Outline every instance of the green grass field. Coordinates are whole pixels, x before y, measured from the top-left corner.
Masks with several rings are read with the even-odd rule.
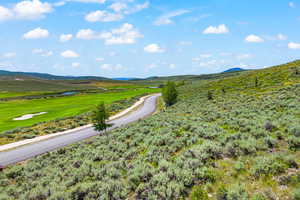
[[[0,102],[0,132],[1,132],[21,127],[28,126],[41,122],[53,120],[60,118],[68,117],[78,115],[91,110],[101,101],[103,101],[107,104],[111,104],[112,102],[133,97],[139,95],[146,93],[150,93],[159,91],[156,89],[141,88],[139,89],[126,90],[118,92],[109,92],[101,94],[85,94],[67,97],[54,98],[46,99],[24,100],[19,100],[4,102]],[[32,114],[40,112],[47,112],[47,114],[36,116],[34,118],[22,121],[13,121],[14,118],[22,116],[26,114]]]

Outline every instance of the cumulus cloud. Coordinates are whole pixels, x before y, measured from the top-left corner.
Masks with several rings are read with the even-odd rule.
[[[246,42],[253,43],[259,43],[264,42],[264,39],[256,35],[252,34],[250,35],[248,35],[245,39]]]
[[[289,2],[289,7],[293,8],[297,7],[296,6],[294,2]]]
[[[60,42],[65,42],[70,41],[73,37],[73,35],[71,34],[64,34],[60,35]]]
[[[278,40],[287,40],[287,36],[286,36],[282,34],[278,34],[277,37]]]
[[[73,62],[72,65],[72,67],[80,67],[80,63],[76,62]]]
[[[229,30],[225,24],[222,24],[218,26],[210,26],[206,28],[203,32],[203,34],[225,34],[229,33]]]
[[[137,29],[136,30],[132,24],[124,23],[121,27],[107,31],[99,33],[96,32],[90,29],[85,29],[79,30],[76,36],[79,39],[91,40],[92,39],[100,39],[104,40],[106,45],[113,45],[128,44],[132,44],[136,43],[136,39],[143,37],[143,36]]]
[[[25,39],[38,39],[50,37],[48,36],[50,35],[48,30],[44,29],[43,29],[39,27],[24,34],[23,37]]]
[[[115,2],[117,3],[113,3],[113,4],[108,7],[116,12],[119,12],[123,11],[123,10],[128,8],[127,4],[126,4],[122,2]]]
[[[81,39],[88,40],[93,39],[97,39],[98,37],[97,35],[93,30],[89,29],[82,29],[78,31],[76,35],[76,38]]]
[[[12,58],[16,57],[17,54],[14,52],[7,52],[9,53],[4,53],[3,56],[5,58]]]
[[[75,58],[80,57],[78,56],[80,55],[75,52],[71,50],[67,50],[61,53],[61,55],[62,57],[67,58]]]
[[[127,14],[125,15],[131,14],[142,11],[143,10],[148,8],[150,4],[149,1],[147,1],[142,4],[137,4],[133,6],[129,7],[127,7],[129,8],[124,10],[124,14]]]
[[[185,10],[176,10],[178,11],[171,12],[161,16],[157,19],[154,21],[154,25],[160,26],[163,25],[167,25],[172,24],[175,22],[171,20],[173,19],[172,18],[180,16],[190,12],[191,11]]]
[[[47,3],[48,2],[43,3],[39,0],[35,0],[29,1],[31,0],[24,0],[26,1],[22,1],[15,5],[15,6],[13,9],[17,18],[28,19],[34,19],[43,18],[45,14],[50,13],[53,11],[51,4]]]
[[[300,43],[299,43],[292,42],[288,43],[288,48],[293,49],[300,49]]]
[[[14,13],[9,9],[2,6],[0,6],[0,21],[3,21],[11,19],[14,17]]]
[[[249,59],[253,57],[253,55],[249,54],[240,54],[236,56],[238,60],[240,60]]]
[[[102,4],[106,2],[106,0],[66,0],[69,1],[77,2],[88,3],[101,3]]]
[[[122,19],[123,19],[124,16],[122,14],[118,13],[111,13],[107,11],[103,10],[99,10],[92,12],[88,13],[85,17],[85,20],[89,22],[109,22],[118,21]]]
[[[103,62],[105,59],[101,57],[99,57],[95,59],[97,62]]]
[[[41,49],[33,49],[32,53],[35,54],[37,54],[44,57],[48,57],[53,55],[53,52],[51,51],[49,51]]]
[[[170,64],[169,67],[171,69],[175,69],[176,67],[176,65],[174,64]]]
[[[8,8],[1,6],[0,7],[0,20],[3,21],[13,19],[17,19],[30,20],[39,19],[45,17],[45,15],[52,12],[53,8],[51,4],[46,2],[44,2],[44,3],[39,0],[25,0],[15,4],[12,8]]]
[[[164,49],[157,44],[151,44],[147,45],[145,48],[144,46],[144,51],[148,53],[161,53],[165,52],[165,49]]]
[[[118,64],[114,65],[110,64],[104,64],[99,67],[104,70],[114,71],[118,71],[126,69],[122,64]]]

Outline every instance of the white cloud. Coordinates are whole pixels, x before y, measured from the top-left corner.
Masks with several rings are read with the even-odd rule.
[[[113,4],[108,7],[116,12],[119,12],[127,8],[128,8],[127,4],[126,4],[122,2],[115,2],[117,3],[113,3]]]
[[[139,38],[143,37],[143,36],[137,29],[136,30],[132,24],[124,23],[121,27],[104,32],[100,33],[96,33],[96,32],[90,29],[87,29],[79,30],[76,36],[79,39],[84,39],[88,40],[93,39],[100,39],[104,40],[106,45],[113,45],[128,44],[132,44],[136,43],[136,39]]]
[[[289,2],[289,7],[293,8],[297,7],[296,6],[294,2]]]
[[[41,49],[33,49],[32,53],[35,54],[37,54],[44,57],[48,57],[53,55],[53,52],[51,51],[49,51]]]
[[[108,54],[111,58],[112,57],[119,55],[117,53],[112,51],[113,52],[109,52]]]
[[[160,26],[161,25],[165,25],[172,24],[175,22],[171,20],[173,19],[172,18],[183,15],[187,13],[189,13],[189,11],[187,10],[179,10],[177,11],[171,12],[161,16],[157,19],[154,21],[154,25]]]
[[[103,34],[102,35],[102,36],[105,40],[105,44],[107,45],[126,44],[132,44],[136,43],[136,39],[139,38],[143,37],[143,36],[137,29],[136,30],[132,24],[124,23],[120,28],[114,29],[109,33]],[[105,34],[105,38],[104,36]]]
[[[31,20],[40,19],[45,17],[45,14],[51,13],[53,10],[52,5],[46,2],[44,2],[44,3],[39,0],[24,0],[14,5],[11,9],[6,7],[0,6],[0,21],[2,21],[14,19]]]
[[[175,69],[176,67],[176,65],[174,64],[170,64],[169,67],[171,69]]]
[[[51,4],[47,3],[48,2],[43,3],[39,0],[35,0],[29,1],[31,0],[27,0],[17,3],[13,9],[14,13],[15,11],[16,18],[27,19],[36,19],[43,18],[45,14],[50,13],[53,11]]]
[[[50,37],[48,36],[50,35],[48,30],[44,29],[43,29],[39,27],[24,34],[23,37],[25,39],[37,39]]]
[[[53,3],[53,6],[58,7],[63,6],[67,3],[64,1],[58,1],[60,2]]]
[[[102,4],[106,2],[106,0],[66,0],[69,1],[77,2],[88,3],[101,3]]]
[[[161,48],[158,44],[151,44],[147,46],[144,48],[144,50],[145,52],[150,53],[161,53],[165,52],[165,49]]]
[[[103,62],[105,59],[101,57],[94,59],[98,62]]]
[[[81,39],[89,40],[93,39],[97,39],[97,35],[96,34],[93,30],[89,29],[82,29],[78,31],[76,35],[76,38]]]
[[[80,63],[76,62],[73,62],[72,65],[72,67],[80,67]]]
[[[253,57],[253,55],[249,54],[239,54],[238,56],[237,54],[237,59],[240,60],[249,59]]]
[[[63,34],[61,35],[60,36],[60,42],[66,42],[72,39],[73,35],[71,34]]]
[[[203,34],[225,34],[229,33],[229,30],[225,24],[222,24],[218,26],[210,26],[203,31]]]
[[[211,67],[215,66],[218,62],[217,60],[209,60],[211,61],[201,62],[200,61],[199,66],[204,67]]]
[[[291,43],[288,44],[288,48],[293,49],[300,49],[300,43],[289,42]]]
[[[91,12],[85,16],[85,20],[89,22],[107,22],[118,21],[122,19],[123,19],[123,15],[119,13],[111,13],[106,11],[96,10],[98,11]]]
[[[199,61],[213,57],[213,55],[211,54],[200,54],[199,57],[193,58],[192,61],[195,62],[199,62]]]
[[[14,52],[10,52],[3,54],[3,57],[8,58],[12,58],[16,57],[17,54]]]
[[[277,37],[278,40],[287,40],[287,36],[286,36],[282,34],[278,34]]]
[[[211,58],[213,56],[210,54],[200,54],[200,58]]]
[[[125,13],[126,15],[135,13],[148,8],[150,4],[149,1],[146,1],[146,2],[142,4],[138,4],[132,7],[127,9],[127,10],[124,11],[124,15]]]
[[[253,43],[258,43],[265,42],[263,41],[265,40],[260,37],[256,35],[250,34],[252,35],[248,35],[245,39],[246,42]]]
[[[185,46],[189,46],[193,44],[192,43],[191,41],[181,41],[180,40],[179,45]]]
[[[3,21],[11,19],[14,17],[14,14],[10,9],[0,6],[0,21]]]
[[[126,69],[123,65],[119,64],[115,65],[109,64],[104,64],[99,67],[104,70],[114,71],[118,71]]]
[[[80,57],[78,56],[80,55],[75,52],[71,50],[67,50],[61,53],[62,58],[63,57],[68,58],[75,58]]]

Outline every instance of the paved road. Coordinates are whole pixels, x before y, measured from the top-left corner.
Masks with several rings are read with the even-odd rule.
[[[3,152],[0,152],[0,165],[5,166],[13,164],[32,158],[36,156],[65,146],[85,139],[94,136],[101,134],[102,133],[97,132],[92,128],[87,128],[82,130],[77,131],[64,135],[53,138],[35,143],[27,145],[11,150]],[[112,124],[115,124],[109,129],[111,130],[136,121],[140,119],[144,118],[150,115],[155,112],[156,108],[156,101],[159,95],[160,94],[156,94],[148,98],[147,98],[142,106],[136,110],[120,118],[111,121]]]

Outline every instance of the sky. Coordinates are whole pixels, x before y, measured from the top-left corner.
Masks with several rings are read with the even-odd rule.
[[[35,72],[49,73],[57,75],[87,75],[111,77],[139,77],[217,73],[233,67],[240,67],[250,69],[262,68],[292,61],[300,58],[300,0],[207,0],[82,0],[0,0],[0,70]]]

